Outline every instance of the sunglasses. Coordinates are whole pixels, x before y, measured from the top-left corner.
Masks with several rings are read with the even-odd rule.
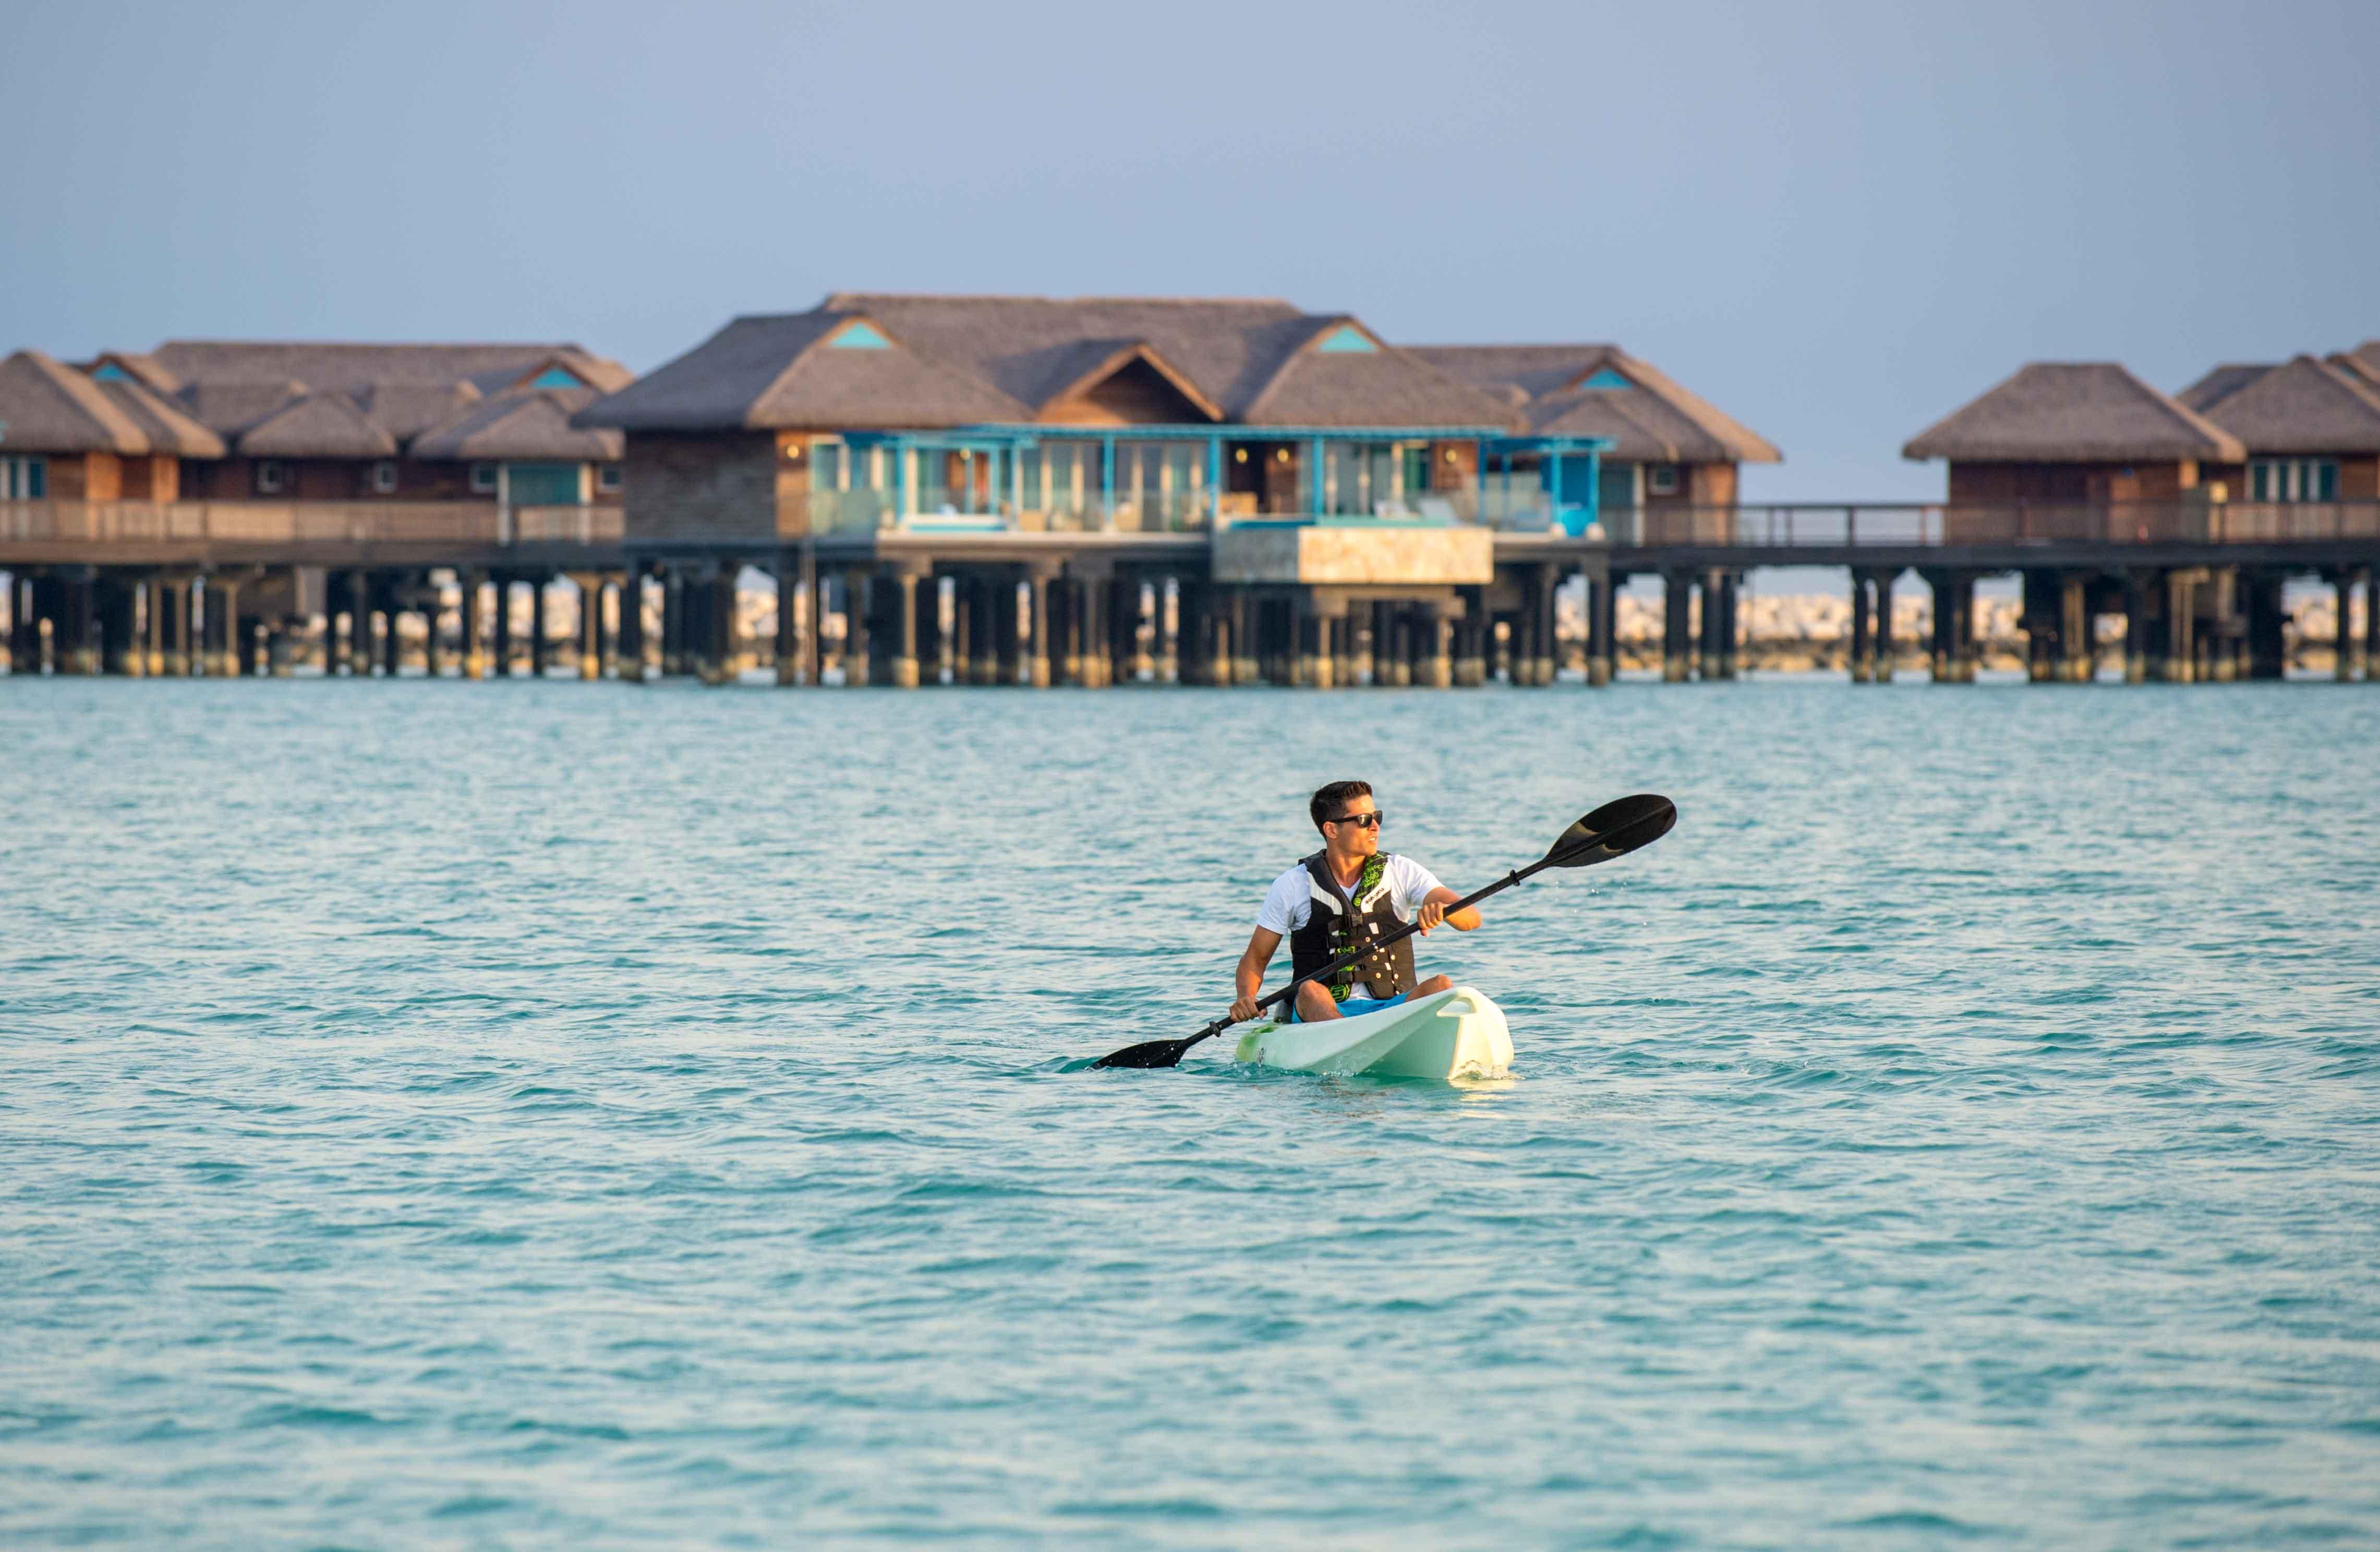
[[[1378,830],[1386,818],[1384,812],[1375,811],[1368,813],[1342,815],[1328,822],[1336,823],[1351,823],[1364,829]]]

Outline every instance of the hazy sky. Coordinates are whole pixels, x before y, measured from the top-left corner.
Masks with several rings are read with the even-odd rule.
[[[1942,470],[1900,460],[1905,438],[2030,358],[2118,358],[2170,390],[2215,362],[2344,347],[2380,333],[2380,2],[1749,5],[1024,6],[121,5],[18,0],[1,99],[0,343],[71,356],[178,336],[575,340],[646,370],[740,312],[802,309],[831,289],[1273,296],[1356,314],[1400,341],[1617,340],[1780,443],[1789,461],[1748,475],[1754,499],[1937,496]]]

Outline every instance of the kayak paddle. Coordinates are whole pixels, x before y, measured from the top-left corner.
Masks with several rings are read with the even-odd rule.
[[[1647,794],[1621,798],[1586,814],[1565,830],[1543,857],[1446,907],[1449,917],[1548,867],[1581,867],[1606,862],[1650,843],[1668,832],[1676,823],[1677,808],[1667,797]],[[1158,1068],[1176,1066],[1189,1049],[1232,1026],[1227,1015],[1185,1038],[1145,1042],[1111,1053],[1090,1064],[1098,1068]],[[1257,1001],[1258,1011],[1289,1001],[1302,985],[1332,974],[1418,931],[1418,923],[1409,923],[1305,976]]]

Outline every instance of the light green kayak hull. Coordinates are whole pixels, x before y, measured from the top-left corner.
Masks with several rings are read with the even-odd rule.
[[[1491,1075],[1511,1066],[1512,1050],[1505,1018],[1497,1005],[1475,988],[1459,987],[1375,1013],[1310,1024],[1285,1024],[1264,1020],[1241,1025],[1234,1058],[1242,1062],[1291,1070],[1336,1074],[1366,1073],[1439,1079]]]

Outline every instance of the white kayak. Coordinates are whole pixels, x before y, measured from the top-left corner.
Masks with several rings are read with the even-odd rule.
[[[1329,1074],[1369,1073],[1441,1079],[1495,1074],[1511,1065],[1512,1051],[1505,1018],[1494,1001],[1472,988],[1458,987],[1374,1013],[1314,1023],[1279,1023],[1267,1019],[1241,1025],[1234,1059],[1241,1062]]]

